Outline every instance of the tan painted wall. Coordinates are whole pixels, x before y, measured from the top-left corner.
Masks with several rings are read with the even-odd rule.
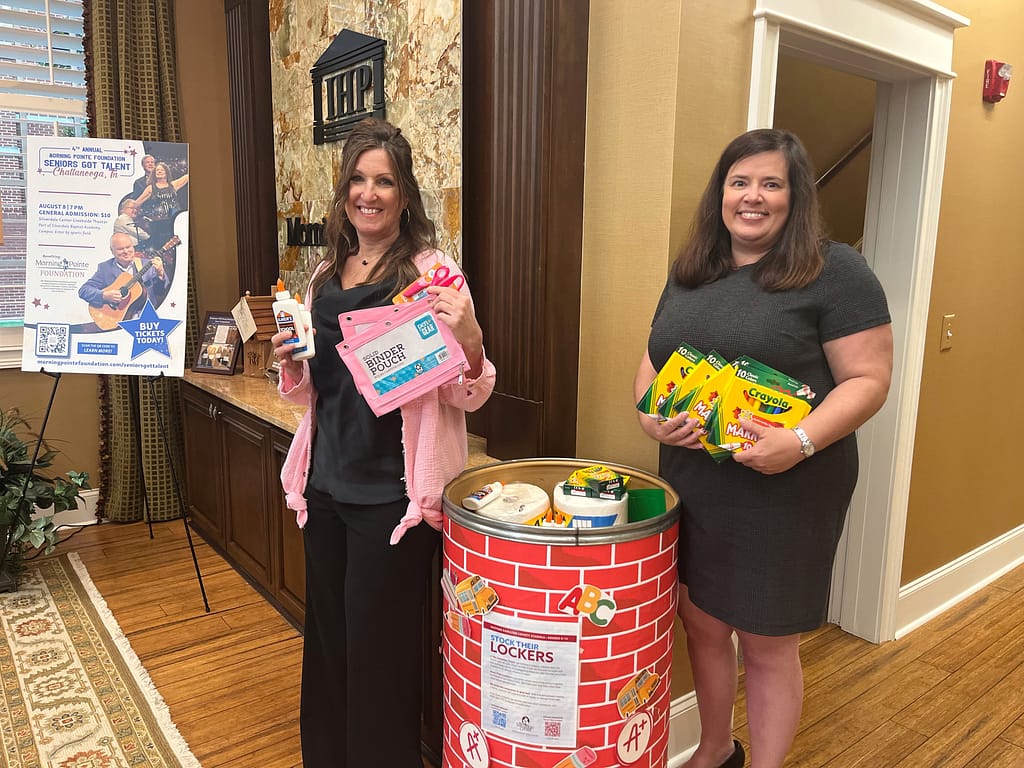
[[[719,152],[731,138],[745,128],[752,36],[752,1],[721,4],[689,0],[646,0],[624,4],[615,0],[591,0],[581,324],[580,391],[577,436],[577,453],[657,471],[657,446],[641,432],[632,409],[632,379],[645,348],[652,315],[672,261],[688,230],[689,220]],[[712,60],[718,83],[729,83],[729,88],[711,87],[705,78]]]
[[[577,436],[579,454],[657,471],[657,447],[639,429],[632,407],[632,379],[646,346],[650,321],[674,254],[685,238],[691,216],[719,152],[731,138],[745,128],[752,36],[752,1],[721,4],[690,0],[647,0],[624,3],[617,0],[591,0],[581,322],[580,395]],[[672,689],[675,698],[692,689],[692,678],[686,655],[685,637],[677,624]],[[709,87],[704,75],[709,71],[708,61],[714,61],[719,82],[733,84],[727,89]]]
[[[222,4],[201,0],[177,0],[175,8],[178,40],[179,96],[184,140],[189,143],[190,167],[190,227],[200,322],[208,310],[228,311],[239,299],[230,105],[228,87],[225,16]]]
[[[1012,81],[1005,101],[989,106],[980,99],[984,59],[993,58],[1024,66],[1024,19],[1019,0],[959,0],[946,4],[972,21],[970,26],[955,33],[953,70],[959,74],[954,83],[921,392],[902,572],[903,584],[934,570],[1024,523],[1024,502],[1015,481],[1020,475],[1019,435],[1024,433],[1024,412],[1010,400],[1001,403],[989,398],[991,381],[1015,382],[1024,378],[1024,361],[1017,336],[1024,331],[1024,303],[1019,296],[1024,280],[1024,226],[1017,193],[1024,170],[1024,87]],[[957,314],[954,348],[940,353],[938,349],[941,315]]]
[[[181,85],[179,92],[185,138],[190,144],[190,220],[199,295],[200,317],[206,309],[228,309],[238,300],[231,143],[227,87],[225,18],[221,4],[202,0],[180,0],[176,3],[178,48]],[[97,375],[62,374],[45,434],[48,441],[63,453],[54,468],[62,472],[71,469],[88,471],[93,488],[99,483],[99,415],[97,401]],[[38,429],[45,411],[53,380],[42,374],[0,369],[0,408],[18,406]]]

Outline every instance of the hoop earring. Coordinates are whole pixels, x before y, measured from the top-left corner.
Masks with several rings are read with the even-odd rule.
[[[406,207],[402,212],[400,219],[400,226],[405,227],[410,223],[411,219],[411,215]]]

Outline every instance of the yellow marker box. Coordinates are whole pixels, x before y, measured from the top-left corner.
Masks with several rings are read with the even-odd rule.
[[[705,383],[727,363],[718,352],[712,350],[696,365],[686,378],[686,386],[681,388],[674,395],[660,410],[660,414],[667,418],[673,417],[684,411],[689,412],[695,397],[701,387]]]
[[[707,430],[709,421],[718,402],[732,382],[734,369],[731,364],[726,364],[700,386],[691,396],[688,411],[691,417],[697,419],[703,427]],[[716,461],[720,462],[730,457],[730,452],[718,446],[707,434],[699,439],[705,449]]]
[[[622,475],[602,465],[595,465],[573,471],[563,485],[563,493],[569,495],[581,495],[595,498],[616,499],[621,499],[629,480],[629,476]]]
[[[797,425],[812,409],[809,400],[815,396],[807,386],[750,358],[741,358],[732,363],[729,381],[723,383],[720,394],[705,425],[708,442],[722,449],[734,452],[749,449],[757,440],[757,436],[742,425],[743,420],[751,421],[763,427],[790,428]]]
[[[704,354],[683,342],[670,356],[636,406],[638,410],[651,416],[656,416],[662,419],[666,418],[666,411],[675,395],[681,391],[683,382],[700,362],[704,359]]]

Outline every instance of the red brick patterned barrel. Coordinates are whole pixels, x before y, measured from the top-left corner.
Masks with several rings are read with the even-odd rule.
[[[446,487],[444,500],[443,577],[445,619],[442,645],[444,681],[444,768],[587,768],[664,768],[667,759],[673,627],[676,602],[678,523],[678,496],[662,479],[641,470],[600,462],[630,478],[629,489],[662,489],[667,511],[648,519],[607,528],[561,529],[515,525],[484,517],[461,506],[461,499],[492,481],[533,483],[550,493],[575,469],[599,462],[569,459],[531,459],[498,463],[466,471]]]

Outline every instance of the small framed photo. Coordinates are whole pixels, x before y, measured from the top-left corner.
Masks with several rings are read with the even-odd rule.
[[[202,328],[202,333],[196,359],[191,369],[195,372],[233,375],[241,347],[241,336],[231,312],[207,312]]]

